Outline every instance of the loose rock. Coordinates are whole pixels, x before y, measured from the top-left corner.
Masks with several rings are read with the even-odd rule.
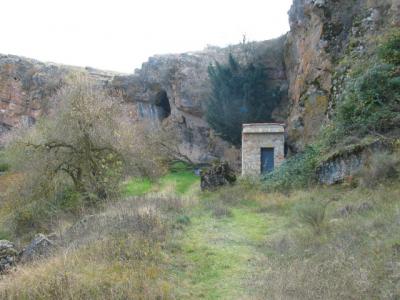
[[[51,253],[55,248],[55,243],[43,234],[39,234],[35,236],[35,237],[29,245],[22,251],[21,256],[20,258],[21,262],[27,262],[40,258],[46,257],[50,255]]]
[[[236,181],[236,177],[233,170],[229,166],[227,162],[221,163],[216,163],[207,170],[201,172],[201,191],[208,190],[213,190],[221,186],[234,183]]]

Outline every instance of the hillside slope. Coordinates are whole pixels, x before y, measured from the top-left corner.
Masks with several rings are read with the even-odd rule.
[[[3,299],[112,299],[395,299],[400,295],[398,282],[400,278],[399,259],[399,194],[398,181],[384,183],[373,190],[360,188],[355,189],[344,186],[293,192],[289,195],[264,192],[261,185],[246,182],[211,193],[199,194],[199,181],[191,172],[171,174],[144,191],[142,182],[132,182],[125,198],[107,205],[102,211],[85,217],[71,227],[63,225],[56,230],[58,247],[51,257],[23,265],[0,280],[0,294]],[[332,200],[319,223],[310,222],[309,218],[320,213],[323,206],[315,206],[315,203],[325,204]],[[176,185],[186,181],[185,187]],[[139,192],[142,196],[128,196]]]

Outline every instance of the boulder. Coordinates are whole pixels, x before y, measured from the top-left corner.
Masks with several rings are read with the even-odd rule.
[[[15,264],[18,253],[19,252],[15,249],[15,245],[9,241],[5,240],[0,240],[0,274],[5,273],[11,269]]]
[[[46,257],[50,255],[51,253],[55,248],[55,243],[46,236],[43,234],[37,234],[30,244],[21,252],[20,261],[23,262],[27,262],[40,258]]]
[[[221,186],[234,183],[236,180],[236,176],[234,172],[227,162],[221,162],[223,163],[217,162],[219,163],[214,163],[211,167],[201,172],[201,191],[208,190],[213,190]]]

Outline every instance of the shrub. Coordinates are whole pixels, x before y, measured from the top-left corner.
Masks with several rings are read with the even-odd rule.
[[[183,225],[189,225],[191,222],[190,218],[186,215],[178,215],[177,219],[176,220],[177,223]]]
[[[400,111],[399,107],[400,99],[400,76],[396,75],[395,67],[391,65],[377,64],[348,80],[343,94],[338,103],[335,119],[335,123],[342,132],[342,136],[353,134],[360,136],[364,136],[369,133],[376,133],[374,132],[385,133],[400,126]]]
[[[5,172],[9,170],[9,165],[7,163],[1,162],[0,163],[0,172]]]
[[[311,226],[315,233],[320,234],[323,227],[325,221],[326,211],[327,206],[331,202],[324,202],[313,199],[303,203],[299,203],[295,208],[296,213],[300,221],[305,224]]]
[[[85,204],[84,199],[80,193],[70,188],[66,188],[55,196],[55,203],[54,203],[56,207],[63,211],[68,212],[75,214],[78,214],[82,212]]]
[[[277,168],[272,172],[264,176],[264,187],[269,190],[287,191],[296,188],[302,188],[308,186],[316,181],[315,168],[316,168],[318,156],[320,152],[317,146],[310,146],[305,149],[305,151],[287,159],[279,168]]]
[[[250,122],[260,122],[271,121],[271,115],[279,100],[280,96],[279,90],[267,84],[268,76],[264,66],[254,63],[239,64],[230,53],[227,64],[216,63],[215,66],[210,65],[208,70],[212,88],[212,94],[207,104],[206,117],[211,127],[224,139],[235,145],[241,145],[241,138],[242,124]]]
[[[82,195],[91,203],[118,194],[121,181],[125,175],[130,174],[138,176],[155,177],[163,173],[166,168],[169,152],[161,150],[169,141],[159,139],[157,128],[145,128],[145,126],[134,126],[124,117],[121,99],[110,96],[107,91],[91,83],[89,79],[79,77],[70,84],[60,89],[54,99],[55,107],[52,116],[41,118],[34,127],[15,132],[14,137],[8,147],[9,156],[13,158],[14,165],[22,171],[42,180],[38,186],[41,190],[43,185],[51,185],[59,181],[64,185],[69,186]],[[37,188],[32,191],[37,192]]]
[[[9,165],[9,164],[6,159],[5,156],[4,152],[1,149],[0,152],[0,172],[4,172],[8,171],[10,166]]]
[[[0,240],[11,240],[11,236],[10,232],[2,230],[0,230]]]
[[[368,135],[385,134],[400,127],[400,75],[398,67],[400,63],[399,55],[400,51],[400,31],[397,30],[388,35],[376,51],[378,55],[372,57],[368,57],[368,60],[361,61],[353,67],[345,79],[341,94],[337,100],[335,112],[331,123],[326,126],[322,132],[321,138],[327,148],[340,143],[347,137],[351,136],[357,138],[362,138]]]
[[[19,208],[15,211],[13,220],[14,232],[19,236],[23,236],[27,234],[33,236],[33,232],[48,232],[49,228],[49,217],[51,214],[51,210],[46,206],[41,203],[32,203],[32,204]]]
[[[379,50],[379,54],[382,60],[383,60],[387,63],[395,65],[400,65],[400,30],[399,30],[391,32],[388,36],[387,40],[381,45]]]

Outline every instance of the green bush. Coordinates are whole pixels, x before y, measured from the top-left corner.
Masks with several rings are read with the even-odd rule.
[[[23,236],[25,235],[30,236],[40,232],[48,232],[52,230],[53,222],[59,218],[61,214],[70,217],[82,215],[84,208],[88,206],[87,200],[79,193],[75,191],[70,187],[68,187],[63,190],[55,194],[53,198],[44,198],[27,204],[16,204],[15,211],[12,219],[14,232],[19,236]]]
[[[11,235],[8,231],[0,230],[0,240],[11,240]]]
[[[387,39],[380,47],[379,51],[379,55],[383,61],[384,61],[389,64],[392,64],[397,66],[400,65],[400,31],[398,30],[390,33]]]
[[[45,233],[49,231],[49,219],[51,214],[51,210],[45,205],[36,202],[26,206],[20,208],[15,211],[13,220],[14,224],[14,231],[16,235],[20,236],[29,235],[33,235],[39,232],[45,232]]]
[[[280,167],[275,169],[274,171],[264,176],[264,186],[269,190],[286,191],[297,188],[303,188],[308,186],[316,181],[316,176],[315,172],[317,161],[320,152],[317,146],[310,146],[305,149],[305,151],[287,159]]]
[[[79,193],[75,191],[71,188],[66,188],[64,191],[56,195],[56,197],[55,206],[60,210],[71,213],[76,214],[80,214],[82,211],[85,205],[85,200],[83,196]]]
[[[350,134],[356,134],[359,136],[365,136],[366,134],[375,132],[384,133],[396,128],[400,125],[400,77],[393,65],[382,64],[378,64],[348,80],[343,95],[339,100],[337,108],[336,116],[334,120],[338,128],[342,130],[343,136]]]
[[[1,149],[0,151],[0,172],[4,172],[8,171],[10,166],[9,167],[9,163],[8,163],[4,153]]]
[[[0,172],[5,172],[9,170],[9,165],[7,163],[1,162],[0,163]]]
[[[189,225],[191,222],[190,217],[189,217],[186,215],[178,215],[176,221],[178,224],[185,225]]]
[[[322,131],[321,140],[327,148],[343,142],[348,137],[362,138],[368,135],[385,134],[400,127],[400,75],[398,67],[400,63],[400,31],[394,31],[387,36],[376,51],[377,55],[354,64],[345,80],[341,95],[337,100],[336,107],[331,123]]]
[[[235,145],[241,145],[241,132],[243,123],[265,122],[273,120],[271,115],[274,109],[278,104],[280,97],[280,91],[268,84],[268,75],[264,66],[254,63],[239,64],[230,53],[227,64],[220,64],[210,65],[208,70],[212,88],[212,94],[207,104],[206,115],[207,120],[212,128],[224,139]]]

